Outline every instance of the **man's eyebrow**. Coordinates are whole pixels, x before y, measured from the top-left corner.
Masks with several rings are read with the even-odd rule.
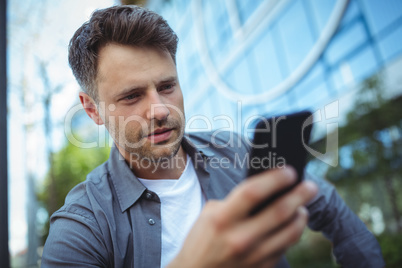
[[[145,87],[139,86],[135,86],[130,88],[124,89],[120,92],[116,94],[115,95],[114,97],[118,99],[126,96],[130,94],[138,92],[143,91],[147,88]],[[175,82],[178,80],[177,76],[168,76],[168,77],[161,79],[157,84],[159,85],[167,83]]]
[[[170,82],[174,82],[178,80],[177,77],[178,76],[171,76],[161,79],[161,81],[157,84],[162,84]]]

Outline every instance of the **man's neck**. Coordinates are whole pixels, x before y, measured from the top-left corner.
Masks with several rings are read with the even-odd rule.
[[[159,161],[151,161],[144,159],[135,160],[131,159],[129,154],[123,148],[124,154],[122,152],[122,148],[118,148],[120,152],[124,157],[130,168],[137,177],[145,179],[179,179],[185,169],[187,162],[187,155],[181,145],[176,155],[171,158],[167,159],[165,158]]]

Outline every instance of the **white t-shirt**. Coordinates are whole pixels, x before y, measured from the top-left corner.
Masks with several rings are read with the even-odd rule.
[[[165,267],[179,252],[186,237],[189,231],[198,217],[202,209],[206,199],[203,193],[193,165],[189,156],[187,154],[187,163],[184,171],[179,179],[170,179],[150,180],[138,178],[146,188],[154,192],[159,196],[161,203],[162,238],[161,267]]]

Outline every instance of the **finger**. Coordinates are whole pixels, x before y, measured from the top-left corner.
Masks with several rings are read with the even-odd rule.
[[[262,262],[269,263],[278,260],[278,256],[280,256],[291,246],[298,242],[307,223],[308,217],[308,210],[304,207],[299,207],[296,214],[295,218],[291,221],[285,226],[281,229],[274,233],[270,235],[265,237],[261,242],[250,251],[247,257],[247,263],[254,263],[264,261]]]
[[[290,192],[279,198],[266,208],[242,224],[237,226],[237,231],[244,241],[245,244],[250,243],[253,241],[257,241],[259,238],[264,237],[268,234],[275,231],[280,228],[292,219],[299,208],[304,205],[316,195],[317,191],[317,187],[313,182],[305,181],[298,185],[292,190]]]
[[[310,181],[304,181],[298,185],[288,193],[277,199],[270,207],[265,210],[265,214],[261,213],[257,216],[256,225],[258,221],[262,223],[265,222],[267,230],[274,230],[281,226],[285,223],[293,218],[298,209],[302,206],[305,206],[308,202],[314,198],[318,191],[316,184]]]
[[[254,267],[263,268],[273,267],[277,267],[277,266],[279,262],[283,256],[283,254],[281,253],[277,255],[279,256],[269,258],[264,260],[259,263],[255,265],[251,265]],[[250,267],[249,265],[248,267]],[[281,265],[280,267],[282,267]]]
[[[264,172],[253,176],[239,184],[227,197],[223,205],[226,212],[226,217],[232,221],[235,221],[244,217],[248,217],[253,208],[254,208],[259,204],[275,193],[293,184],[296,180],[296,171],[291,167],[287,167],[282,169],[276,169]]]
[[[271,256],[267,258],[266,258],[262,261],[256,265],[253,265],[253,267],[259,267],[263,268],[272,267],[277,267],[281,259],[284,258],[284,252],[279,252],[275,254],[274,254]],[[281,265],[280,267],[282,267]]]

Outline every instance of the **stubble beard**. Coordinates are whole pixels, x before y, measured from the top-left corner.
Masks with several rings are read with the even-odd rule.
[[[145,160],[154,163],[158,163],[170,160],[178,153],[184,134],[184,124],[181,124],[179,120],[172,118],[164,121],[154,120],[145,132],[141,127],[138,132],[128,127],[118,133],[125,136],[123,138],[115,136],[115,142],[127,152],[132,160]],[[147,137],[148,134],[153,132],[153,129],[162,127],[172,129],[172,135],[170,139],[165,142],[163,142],[156,144],[149,141]]]

